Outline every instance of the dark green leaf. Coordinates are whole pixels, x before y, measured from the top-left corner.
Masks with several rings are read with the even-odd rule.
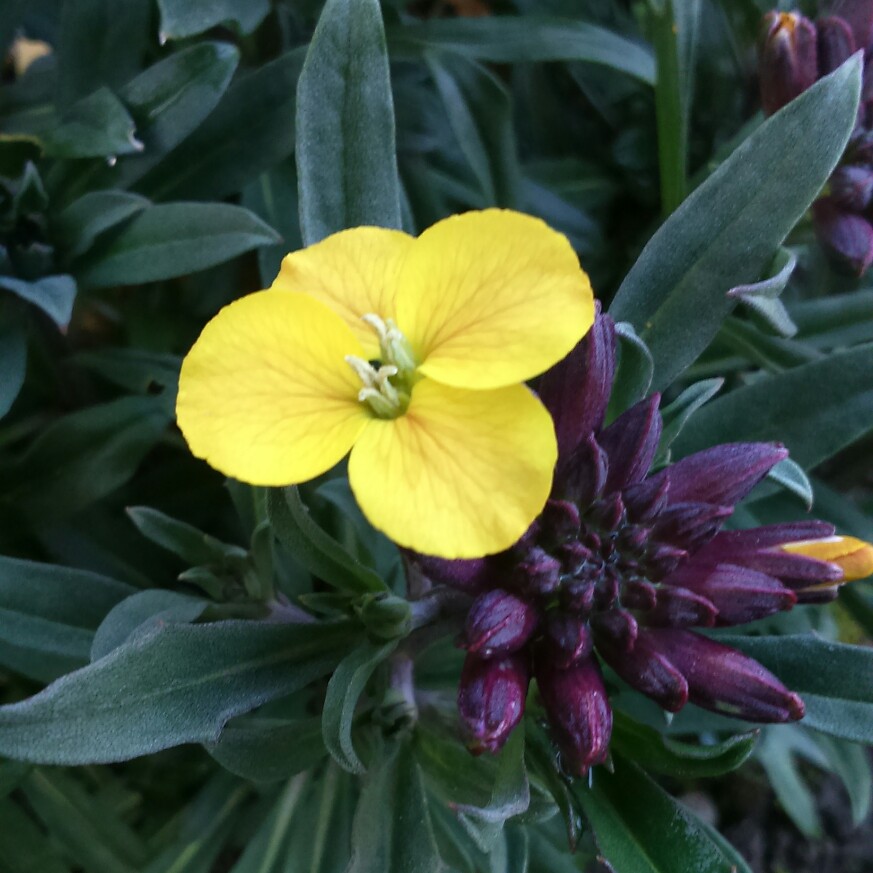
[[[209,624],[164,624],[148,628],[101,660],[61,678],[39,694],[20,703],[0,707],[0,755],[46,763],[71,764],[120,761],[188,742],[216,742],[226,721],[281,695],[287,695],[329,672],[358,640],[356,629],[344,622],[301,625],[286,625],[244,621],[226,621]]]
[[[484,204],[511,208],[517,206],[520,175],[513,131],[510,95],[498,78],[482,66],[459,56],[431,53],[425,56],[432,76],[443,101],[444,106],[457,141],[479,183]]]
[[[674,401],[660,411],[663,422],[663,428],[657,454],[658,461],[665,462],[669,458],[670,448],[690,418],[705,404],[719,392],[724,383],[724,378],[714,378],[695,383],[686,388]]]
[[[121,387],[132,393],[154,393],[163,389],[163,394],[173,406],[181,361],[177,356],[157,353],[135,348],[110,348],[104,347],[96,351],[79,353],[72,358],[78,365],[86,368],[99,375],[110,383]]]
[[[153,199],[218,199],[237,192],[294,150],[294,121],[295,91],[304,56],[303,49],[294,49],[233,83],[217,107],[200,127],[137,184],[138,189]]]
[[[180,276],[216,265],[259,246],[274,244],[280,239],[275,232],[249,211],[237,206],[221,203],[172,203],[152,206],[140,212],[104,246],[91,251],[78,276],[83,284],[92,287],[107,287],[115,285],[137,284]]]
[[[419,57],[421,52],[436,48],[457,52],[477,60],[498,63],[557,61],[577,61],[603,65],[635,77],[651,85],[655,80],[655,65],[651,52],[641,45],[596,25],[576,20],[530,16],[495,16],[478,19],[468,18],[419,22],[389,29],[389,39],[392,57]]]
[[[76,280],[70,275],[58,275],[45,277],[32,282],[25,281],[6,276],[0,276],[0,288],[4,288],[38,307],[50,317],[60,328],[66,328],[69,323],[77,291]]]
[[[322,721],[320,715],[309,719],[289,720],[253,716],[231,720],[222,731],[217,742],[207,745],[207,751],[226,769],[246,779],[258,782],[273,782],[286,779],[312,767],[328,754],[322,735]]]
[[[745,386],[715,400],[698,413],[685,429],[674,445],[679,456],[719,443],[741,440],[782,441],[788,447],[794,460],[807,471],[868,433],[873,426],[869,413],[873,399],[873,346],[859,348],[835,354]]]
[[[420,770],[408,743],[402,742],[389,747],[384,758],[373,763],[364,781],[354,820],[352,839],[352,857],[346,873],[442,873],[443,865],[438,853]]]
[[[135,632],[140,632],[144,625],[156,626],[163,622],[185,623],[195,621],[209,605],[207,601],[201,600],[172,591],[157,589],[152,589],[136,593],[116,605],[106,616],[96,631],[91,648],[90,659],[96,661],[104,657],[124,643]]]
[[[310,44],[297,91],[297,162],[300,191],[300,222],[304,242],[309,245],[337,231],[362,224],[401,228],[399,183],[395,147],[395,123],[385,37],[378,0],[327,0]]]
[[[59,419],[44,429],[24,454],[13,463],[3,465],[2,474],[5,487],[3,498],[4,509],[39,524],[77,512],[119,487],[133,475],[143,458],[155,444],[168,424],[169,415],[159,397],[126,397],[118,400],[79,411]]]
[[[3,823],[0,833],[0,856],[3,860],[4,872],[13,873],[70,873],[70,869],[62,860],[55,846],[46,838],[45,833],[16,804],[9,800],[2,800],[0,804],[0,819]]]
[[[614,418],[645,396],[651,383],[654,363],[650,351],[629,323],[619,322],[616,326],[618,361],[618,367],[609,405],[608,419]]]
[[[59,243],[67,257],[72,258],[79,256],[89,249],[99,235],[134,215],[151,204],[146,198],[128,192],[112,190],[90,192],[75,201],[58,214],[53,222],[53,229]]]
[[[57,158],[113,157],[138,152],[143,149],[143,145],[135,136],[135,123],[122,103],[109,89],[103,87],[79,101],[62,114],[55,125],[36,131],[46,156]]]
[[[797,497],[802,501],[807,511],[812,509],[814,497],[811,483],[802,468],[790,458],[786,458],[769,471],[767,478]]]
[[[229,557],[244,558],[247,553],[243,548],[223,543],[194,527],[149,507],[128,507],[126,511],[137,528],[145,537],[178,556],[191,567],[214,563],[219,563]]]
[[[358,701],[374,671],[396,648],[397,640],[380,645],[367,643],[349,654],[340,663],[330,680],[325,698],[322,717],[322,733],[325,746],[338,764],[350,773],[360,774],[366,770],[355,749],[352,739],[352,727]]]
[[[774,252],[817,195],[839,159],[855,122],[860,83],[860,65],[856,58],[822,80],[759,127],[686,201],[653,237],[620,288],[610,310],[615,319],[631,321],[655,358],[654,388],[663,389],[707,347],[734,304],[726,295],[730,288],[757,280],[773,258]],[[776,172],[777,167],[790,168],[790,172]]]
[[[804,725],[836,737],[867,744],[873,743],[873,652],[870,648],[828,642],[816,636],[724,637],[723,641],[742,650],[773,672],[789,687],[801,695],[806,705]]]
[[[386,584],[374,571],[360,563],[337,541],[332,538],[314,522],[296,487],[281,489],[271,489],[268,499],[268,513],[277,537],[289,550],[296,560],[304,566],[315,576],[343,591],[362,594],[388,592]]]
[[[270,0],[208,0],[208,2],[192,3],[188,0],[158,0],[161,17],[160,31],[162,40],[182,38],[202,33],[214,27],[229,23],[233,25],[243,34],[249,34],[258,26],[270,10]]]
[[[709,873],[733,873],[734,868],[693,815],[670,796],[634,764],[615,755],[613,774],[600,767],[594,774],[593,785],[590,789],[580,782],[576,782],[575,793],[593,829],[598,846],[615,873],[689,873],[694,870]]]
[[[149,42],[151,9],[150,0],[126,0],[122,15],[115,0],[76,0],[76,3],[62,3],[59,26],[58,63],[58,105],[67,105],[103,85],[116,86],[122,84],[138,70]]]
[[[873,798],[873,779],[868,751],[864,745],[853,743],[814,732],[809,735],[826,757],[829,767],[842,781],[849,795],[852,811],[852,824],[859,828],[868,816]]]
[[[732,771],[745,762],[754,750],[758,736],[757,732],[739,734],[719,743],[708,745],[678,741],[635,721],[622,713],[615,712],[612,743],[622,754],[652,772],[661,773],[679,778],[695,778],[720,776]]]
[[[0,418],[6,415],[17,397],[24,382],[26,372],[27,356],[26,334],[24,326],[18,319],[0,307]]]
[[[81,570],[5,557],[0,557],[0,663],[14,670],[39,681],[48,681],[86,664],[94,632],[107,613],[119,602],[134,593],[134,588],[109,578]]]
[[[797,328],[784,306],[778,298],[785,289],[797,264],[797,257],[790,249],[781,248],[777,254],[769,271],[771,276],[757,283],[735,287],[728,292],[729,297],[737,298],[750,309],[776,333],[784,337],[794,336],[797,332]]]

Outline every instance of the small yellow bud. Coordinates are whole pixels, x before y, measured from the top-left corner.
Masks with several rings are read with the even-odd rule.
[[[854,537],[833,536],[791,543],[780,546],[784,551],[839,565],[843,572],[843,578],[839,584],[865,579],[873,574],[873,545]]]

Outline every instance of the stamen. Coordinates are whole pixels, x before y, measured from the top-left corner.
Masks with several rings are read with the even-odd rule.
[[[398,373],[404,377],[413,373],[417,366],[417,362],[412,348],[405,336],[391,319],[384,320],[379,316],[373,313],[369,313],[362,316],[362,320],[375,331],[379,339],[381,357],[386,363],[397,367]]]
[[[370,363],[357,356],[347,355],[345,360],[364,384],[358,394],[358,400],[368,405],[379,418],[394,418],[402,414],[409,402],[409,395],[392,384],[390,379],[398,375],[398,368],[392,364],[380,366],[378,370]]]

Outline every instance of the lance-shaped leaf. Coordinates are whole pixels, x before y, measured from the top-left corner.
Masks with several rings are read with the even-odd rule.
[[[304,242],[309,245],[341,229],[362,225],[401,228],[399,184],[396,159],[394,111],[384,30],[378,0],[327,0],[311,42],[300,77],[297,98],[297,160],[300,194],[300,216]]]
[[[659,390],[670,384],[708,345],[735,304],[726,294],[732,288],[758,280],[784,239],[820,191],[840,157],[854,126],[860,90],[860,59],[855,57],[765,122],[678,209],[651,240],[618,291],[610,311],[616,320],[630,320],[656,360],[653,387]]]

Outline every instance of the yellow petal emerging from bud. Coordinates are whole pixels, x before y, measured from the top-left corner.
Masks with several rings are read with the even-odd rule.
[[[835,564],[843,570],[843,582],[850,582],[864,579],[873,574],[873,545],[857,538],[840,536],[833,536],[813,540],[801,541],[783,545],[784,551]]]

